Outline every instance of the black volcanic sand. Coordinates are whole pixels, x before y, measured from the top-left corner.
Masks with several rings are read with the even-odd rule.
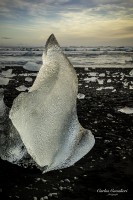
[[[131,82],[131,78],[129,75],[130,69],[88,69],[77,68],[76,70],[79,80],[79,93],[85,94],[85,99],[78,99],[77,106],[79,120],[83,127],[91,130],[95,137],[96,141],[94,148],[83,158],[73,166],[65,169],[54,171],[43,174],[37,168],[31,169],[23,168],[4,161],[0,160],[0,194],[3,195],[2,200],[8,199],[37,200],[47,199],[52,200],[56,199],[63,200],[85,200],[83,199],[92,200],[114,199],[125,200],[129,200],[133,199],[133,194],[132,190],[133,184],[133,154],[132,150],[133,144],[132,138],[133,132],[133,114],[128,115],[128,114],[118,112],[118,108],[121,108],[125,106],[133,106],[132,90],[129,89]],[[4,95],[5,95],[4,99],[7,106],[11,107],[13,100],[20,92],[15,89],[17,86],[23,85],[30,87],[33,82],[26,82],[25,79],[28,76],[35,80],[35,74],[21,68],[14,67],[12,73],[16,75],[11,79],[8,85],[1,87],[5,89]],[[98,74],[105,73],[105,77],[104,75],[99,78],[104,80],[103,85],[99,85],[98,82],[87,82],[83,79],[89,76],[86,74],[90,72],[97,72]],[[98,87],[107,87],[112,86],[117,90],[115,91],[110,89],[96,90]],[[124,89],[123,85],[124,81],[130,83]],[[8,65],[3,71],[9,69]],[[106,82],[111,78],[111,83]]]

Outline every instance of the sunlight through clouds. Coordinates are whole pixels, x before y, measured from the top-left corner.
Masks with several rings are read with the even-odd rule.
[[[84,1],[78,0],[35,0],[12,0],[12,4],[9,0],[0,0],[0,25],[1,23],[0,40],[2,45],[6,45],[10,43],[10,45],[17,45],[21,43],[29,45],[40,45],[47,38],[49,34],[53,33],[59,38],[59,42],[63,45],[96,45],[133,45],[133,34],[132,30],[133,24],[133,10],[132,1],[130,0],[125,1],[121,0],[111,0],[107,1],[103,0],[89,0],[91,1],[83,0]],[[7,41],[3,39],[5,37],[13,38]]]

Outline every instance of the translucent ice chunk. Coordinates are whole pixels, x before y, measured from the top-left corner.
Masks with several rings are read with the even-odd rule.
[[[26,147],[28,152],[40,167],[45,167],[46,171],[67,167],[72,165],[88,153],[93,146],[95,141],[93,136],[89,130],[86,130],[79,124],[77,116],[76,107],[76,103],[78,88],[78,83],[77,76],[73,67],[71,63],[63,53],[58,43],[53,34],[52,34],[46,43],[45,50],[43,54],[43,64],[32,87],[30,89],[28,93],[22,93],[14,100],[13,105],[10,112],[10,117],[14,125],[18,131],[24,144]]]
[[[119,109],[118,110],[118,111],[126,114],[133,114],[133,108],[131,107],[124,106],[126,107]]]
[[[13,125],[8,116],[9,112],[9,109],[5,104],[3,99],[4,95],[3,94],[4,90],[2,89],[0,89],[0,156],[3,160],[7,160],[7,161],[15,163],[21,159],[25,154],[27,152],[21,139],[19,134]]]
[[[5,115],[6,109],[6,105],[4,104],[3,97],[3,91],[5,90],[1,89],[0,90],[0,117],[3,117]]]
[[[31,71],[39,71],[40,67],[37,63],[33,62],[28,62],[22,67],[25,69]]]

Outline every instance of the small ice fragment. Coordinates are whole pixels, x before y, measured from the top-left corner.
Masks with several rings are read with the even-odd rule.
[[[132,78],[133,76],[133,69],[132,69],[129,74]]]
[[[0,89],[0,118],[3,118],[5,114],[6,110],[6,106],[3,99],[4,97],[3,92],[5,91],[2,89]]]
[[[87,175],[85,174],[82,176],[87,177]]]
[[[22,85],[16,88],[18,91],[25,91],[29,89],[26,87],[27,86]]]
[[[120,150],[122,149],[118,146],[115,148]]]
[[[133,114],[133,108],[131,107],[124,106],[126,107],[119,109],[118,110],[118,111],[126,114]]]
[[[103,84],[104,80],[102,79],[97,79],[99,84]]]
[[[96,90],[100,91],[104,88],[100,87],[96,89]]]
[[[61,185],[59,188],[62,192],[63,188]]]
[[[98,75],[99,74],[95,72],[91,72],[89,73],[88,74],[88,75],[93,77]]]
[[[101,73],[100,75],[99,73],[99,77],[105,77],[105,73]]]
[[[116,89],[115,89],[113,90],[112,91],[112,92],[116,92]]]
[[[36,181],[40,181],[42,179],[40,178],[36,178]]]
[[[44,196],[43,200],[44,198],[44,200],[48,200],[48,196]]]
[[[130,84],[129,89],[133,89],[133,85],[131,85]]]
[[[33,197],[33,200],[37,200],[37,197]]]
[[[103,89],[114,89],[114,87],[112,86],[108,86],[110,87],[106,87]]]
[[[96,82],[97,80],[97,78],[95,77],[89,77],[91,78],[88,77],[84,79],[84,81],[91,82]]]
[[[109,113],[108,112],[107,117],[112,117],[110,118],[114,117]]]
[[[32,78],[31,77],[27,77],[26,76],[25,81],[30,82],[32,82]]]
[[[69,179],[65,179],[65,183],[66,182],[70,183],[70,180]]]
[[[9,69],[5,71],[2,71],[2,75],[5,77],[9,77],[7,78],[15,76],[15,74],[12,74],[12,69]]]
[[[107,83],[110,83],[111,81],[111,79],[109,79],[108,78]]]
[[[28,62],[22,67],[25,69],[31,71],[39,71],[40,67],[37,63],[33,62]]]
[[[84,99],[85,97],[85,95],[80,93],[78,93],[77,98],[80,99]]]
[[[8,85],[10,79],[8,78],[6,78],[0,77],[0,85]]]
[[[123,82],[124,88],[128,87],[128,84],[130,83],[126,82]]]
[[[45,182],[46,184],[47,180],[43,179],[41,179],[44,184]]]
[[[88,67],[85,67],[84,70],[87,71],[88,71]]]
[[[48,195],[49,197],[56,196],[57,196],[57,193],[49,193]]]
[[[111,140],[104,140],[104,143],[107,144],[111,142]]]
[[[108,89],[111,90],[109,89],[114,89],[114,87],[112,86],[108,86],[110,87],[100,87],[95,90],[99,90]]]

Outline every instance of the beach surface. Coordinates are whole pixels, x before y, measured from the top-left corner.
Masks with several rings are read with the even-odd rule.
[[[79,81],[79,87],[77,105],[78,118],[83,127],[91,130],[94,135],[96,142],[92,150],[83,158],[73,166],[65,169],[53,171],[43,174],[36,168],[26,168],[12,164],[6,161],[0,160],[0,191],[1,199],[43,200],[43,199],[76,200],[95,200],[112,199],[129,200],[133,199],[132,184],[133,186],[133,152],[132,148],[133,144],[132,137],[133,139],[133,91],[132,68],[81,68],[75,68]],[[4,89],[4,100],[6,105],[11,108],[14,98],[21,92],[27,92],[34,82],[37,72],[27,70],[20,66],[5,66],[7,67],[1,68],[2,80],[0,87]]]

